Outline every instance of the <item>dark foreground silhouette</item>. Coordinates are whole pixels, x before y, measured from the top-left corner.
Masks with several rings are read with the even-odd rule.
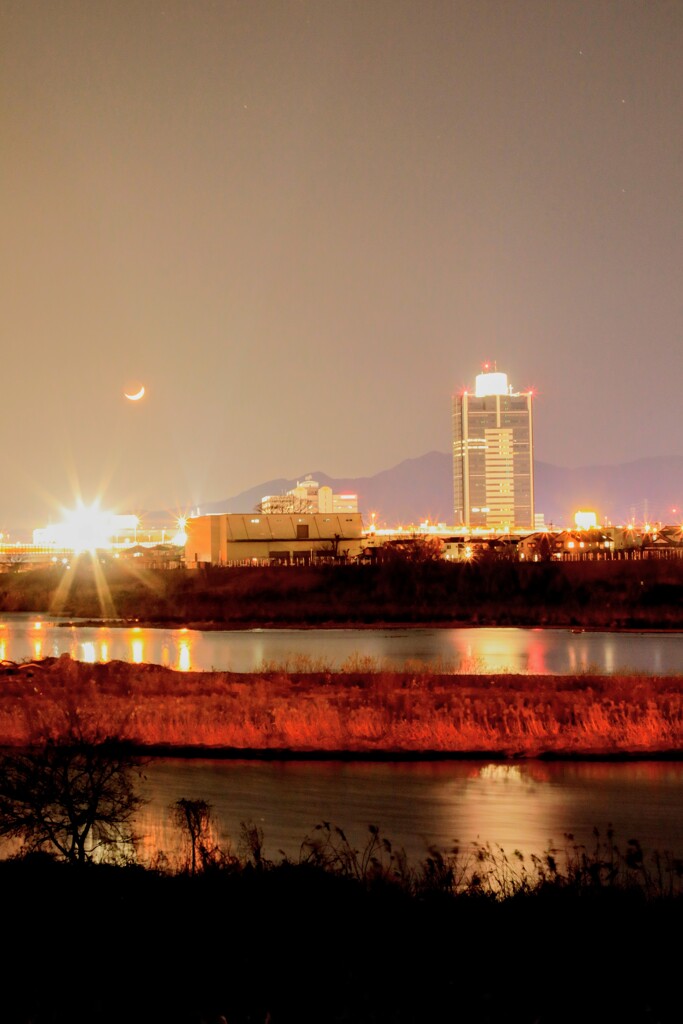
[[[429,851],[423,863],[412,868],[371,830],[366,851],[350,851],[341,831],[323,823],[298,862],[266,860],[258,831],[245,825],[246,844],[240,857],[205,850],[192,869],[174,873],[131,866],[59,863],[42,854],[0,862],[3,990],[0,1017],[7,1024],[242,1024],[429,1024],[445,1022],[556,1024],[596,1021],[636,1024],[680,1022],[681,863],[670,857],[646,857],[634,842],[621,854],[609,834],[591,852],[574,847],[568,867],[550,853],[530,865],[482,847],[463,876],[461,857]]]

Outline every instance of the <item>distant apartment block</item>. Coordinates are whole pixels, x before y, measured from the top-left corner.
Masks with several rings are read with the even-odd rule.
[[[335,494],[329,486],[322,486],[308,475],[303,481],[297,481],[297,486],[284,494],[264,496],[258,507],[258,511],[267,514],[337,514],[358,512],[358,495],[349,493]]]
[[[532,394],[514,392],[505,373],[485,371],[477,376],[474,393],[467,391],[453,397],[453,464],[455,525],[467,528],[508,529],[533,529],[535,525],[534,502]]]

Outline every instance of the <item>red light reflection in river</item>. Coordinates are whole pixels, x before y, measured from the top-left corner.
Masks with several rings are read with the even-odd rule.
[[[548,670],[545,663],[544,650],[540,637],[532,637],[528,646],[528,670],[530,674],[545,674]]]

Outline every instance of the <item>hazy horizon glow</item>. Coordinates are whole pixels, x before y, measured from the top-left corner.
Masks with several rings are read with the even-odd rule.
[[[683,254],[683,133],[683,4],[606,0],[599,4],[449,0],[368,0],[228,0],[216,5],[200,0],[124,0],[112,5],[0,0],[3,47],[0,100],[3,151],[2,242],[3,376],[0,531],[34,528],[80,498],[125,512],[165,508],[179,514],[277,478],[294,479],[319,470],[339,479],[369,476],[427,452],[451,450],[451,396],[471,384],[488,359],[522,392],[534,390],[535,458],[556,465],[615,464],[655,455],[681,455],[679,390],[683,367],[683,313],[678,276]],[[133,379],[147,390],[139,402],[123,397]]]

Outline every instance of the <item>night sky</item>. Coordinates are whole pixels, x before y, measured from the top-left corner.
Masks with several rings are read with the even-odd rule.
[[[495,361],[516,389],[535,388],[536,459],[562,466],[625,462],[652,455],[680,455],[683,352],[683,4],[676,0],[449,0],[135,0],[0,0],[0,55],[2,419],[0,529],[31,528],[52,521],[79,496],[117,510],[178,509],[224,498],[274,477],[298,477],[317,469],[337,478],[370,475],[425,452],[451,448],[451,394],[472,383],[484,360]],[[122,397],[135,379],[147,388],[137,404]]]

